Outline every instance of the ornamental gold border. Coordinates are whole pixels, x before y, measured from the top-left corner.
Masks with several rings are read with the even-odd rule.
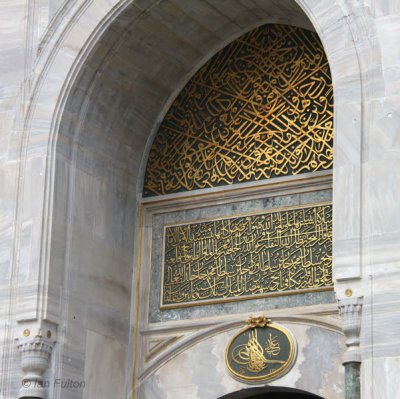
[[[134,319],[133,338],[132,379],[132,399],[136,399],[136,388],[137,390],[136,381],[139,349],[138,345],[139,335],[139,321],[140,299],[140,288],[141,276],[142,256],[143,232],[143,220],[145,211],[144,206],[140,204],[138,208],[139,212],[139,234],[137,243],[137,259],[136,257],[137,267],[136,290],[134,298],[135,298]]]
[[[230,348],[234,340],[241,334],[249,330],[253,329],[258,327],[252,327],[248,326],[242,329],[231,338],[225,350],[225,364],[230,374],[236,379],[242,382],[252,383],[263,382],[269,382],[281,377],[288,373],[293,366],[297,357],[297,343],[293,335],[289,330],[284,327],[277,324],[272,323],[268,323],[265,328],[270,327],[276,329],[284,334],[288,340],[290,345],[290,352],[289,357],[283,367],[268,375],[264,377],[247,377],[240,374],[236,372],[230,367],[228,359],[229,348]]]
[[[191,220],[186,222],[174,223],[168,223],[163,225],[162,245],[160,285],[160,301],[159,310],[167,310],[222,303],[241,301],[253,299],[301,294],[314,292],[333,291],[335,285],[322,287],[314,287],[303,289],[283,291],[278,291],[253,295],[248,295],[237,297],[232,297],[212,299],[200,300],[193,302],[187,302],[176,304],[163,304],[164,288],[165,245],[166,228],[170,227],[193,224],[202,222],[223,220],[249,216],[262,215],[284,211],[304,209],[322,206],[332,206],[332,201],[323,201],[325,202],[311,203],[298,205],[288,206],[261,211],[257,211],[232,215],[216,218],[207,218]]]

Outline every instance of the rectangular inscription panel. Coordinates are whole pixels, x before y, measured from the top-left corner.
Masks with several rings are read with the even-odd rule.
[[[170,308],[272,295],[278,295],[328,289],[333,286],[332,277],[332,207],[329,203],[257,214],[169,226],[164,227],[162,296],[160,308]]]

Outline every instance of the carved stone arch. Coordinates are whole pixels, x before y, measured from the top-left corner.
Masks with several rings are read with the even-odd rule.
[[[21,179],[18,184],[18,199],[15,237],[18,243],[14,259],[14,301],[19,324],[16,335],[20,336],[27,325],[37,332],[43,328],[51,332],[56,341],[60,322],[66,325],[73,322],[73,310],[79,307],[70,291],[65,290],[65,281],[75,277],[67,265],[76,254],[67,252],[66,248],[74,238],[68,215],[80,207],[90,208],[92,200],[88,191],[83,205],[74,194],[79,190],[86,190],[76,178],[76,161],[90,163],[89,154],[75,155],[83,148],[96,148],[101,136],[89,135],[91,105],[94,97],[108,94],[100,90],[101,80],[115,55],[113,46],[119,41],[121,32],[135,34],[135,25],[130,22],[147,11],[127,1],[101,0],[94,2],[81,0],[65,11],[65,15],[46,37],[35,71],[34,88],[27,113],[19,116],[23,123],[16,122],[15,129],[20,136]],[[359,186],[359,165],[350,160],[347,143],[351,142],[355,153],[360,155],[361,119],[360,72],[352,35],[340,6],[327,0],[314,2],[304,0],[299,3],[313,24],[323,43],[331,65],[335,94],[335,141],[336,151],[334,185],[341,188],[349,181],[356,182],[354,195],[345,197],[338,188],[334,200],[336,207],[349,209],[349,218],[353,221],[351,231],[343,227],[343,219],[335,225],[335,265],[338,277],[358,277],[359,254],[357,250],[359,241],[359,210],[356,191]],[[109,147],[114,151],[108,160],[118,172],[119,188],[125,184],[127,192],[121,193],[125,217],[130,223],[137,214],[131,205],[136,204],[137,192],[142,176],[144,159],[127,160],[131,154],[115,141],[102,137],[102,151]],[[174,90],[204,59],[224,45],[222,39],[218,44],[210,43],[209,48],[196,56],[181,70],[175,65],[173,87],[161,88],[152,125],[142,119],[143,115],[139,113],[133,119],[125,118],[124,123],[138,122],[133,129],[140,143],[139,154],[149,142]],[[131,254],[137,250],[137,241],[127,223],[120,220],[115,224],[105,219],[106,209],[115,198],[103,204],[103,208],[96,217],[96,228],[105,236],[114,234],[113,228],[124,226],[120,243],[128,251],[123,254],[124,269],[120,272],[129,274],[132,263],[134,282],[137,271],[137,258]],[[115,335],[120,338],[130,331],[127,320],[131,314],[131,327],[135,325],[136,303],[135,288],[133,284],[132,311],[129,303],[124,303],[124,317],[118,321]],[[244,22],[224,38],[226,43],[253,24]],[[85,263],[82,256],[78,258],[83,270],[88,263],[97,261],[92,259]],[[283,22],[291,19],[282,13],[275,20]],[[132,360],[134,343],[131,336],[129,360]],[[106,195],[100,183],[96,186],[102,196]],[[107,181],[113,177],[105,171],[102,177]],[[60,319],[60,308],[63,316],[71,315],[71,320]],[[126,114],[136,107],[137,103],[130,109],[124,102]],[[346,115],[351,112],[351,130]],[[104,104],[105,109],[114,105],[111,101]],[[130,293],[124,292],[123,297],[130,299]],[[353,260],[350,266],[346,260],[349,256]],[[342,69],[343,62],[347,65],[345,74]],[[337,31],[343,39],[337,41]],[[99,271],[91,270],[95,278]],[[79,348],[81,357],[85,348]],[[126,287],[122,285],[118,289],[124,291]],[[254,24],[266,23],[265,19]],[[348,247],[345,242],[355,244]]]
[[[65,19],[68,23],[54,31],[53,38],[43,49],[37,67],[37,81],[25,125],[24,132],[27,155],[34,152],[37,157],[42,153],[47,156],[48,162],[41,167],[46,173],[43,183],[43,191],[48,193],[37,199],[43,199],[44,203],[52,203],[54,199],[52,195],[54,188],[51,174],[54,169],[55,159],[52,149],[57,140],[61,116],[67,117],[72,113],[64,108],[68,97],[77,87],[73,83],[79,75],[84,79],[93,79],[85,60],[95,47],[103,32],[123,9],[127,9],[129,16],[128,2],[120,1],[109,7],[103,16],[82,1],[81,8],[75,7]],[[335,170],[346,166],[346,153],[350,150],[339,147],[342,135],[344,141],[348,140],[358,144],[355,150],[360,152],[360,127],[361,80],[357,54],[350,28],[342,16],[343,12],[340,6],[331,3],[329,7],[320,2],[317,7],[312,7],[304,1],[299,3],[316,28],[324,46],[331,66],[335,95],[335,109],[347,107],[352,107],[353,123],[351,131],[355,138],[351,139],[346,132],[345,118],[341,119],[341,112],[336,111],[335,120],[335,141],[337,156]],[[74,29],[80,29],[76,23],[85,23],[90,19],[94,30],[87,29],[88,37],[74,35]],[[40,148],[32,138],[40,134],[42,146]],[[46,214],[45,220],[51,220],[51,205]],[[101,50],[103,54],[108,51],[110,44],[105,42],[105,47]],[[41,241],[46,240],[45,228],[39,237]],[[337,31],[341,32],[342,41],[335,40]],[[74,48],[76,56],[72,58],[68,48]],[[346,74],[341,73],[340,67],[346,63]],[[42,249],[39,258],[44,260],[44,254]],[[168,106],[168,102],[162,109],[161,114]],[[170,102],[175,94],[169,94]],[[129,21],[125,15],[121,20]],[[151,143],[151,135],[146,142]],[[337,179],[342,178],[339,171]],[[344,165],[340,165],[342,156]],[[137,185],[142,181],[139,177]],[[64,65],[61,70],[58,65]],[[140,164],[145,163],[145,157]],[[335,24],[328,23],[335,20]],[[22,192],[25,185],[21,185]],[[92,71],[98,70],[95,66]],[[38,248],[47,248],[43,245]],[[57,39],[60,34],[61,40]],[[175,88],[175,92],[180,90]]]

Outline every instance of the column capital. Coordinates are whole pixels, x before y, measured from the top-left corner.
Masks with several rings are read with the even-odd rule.
[[[44,399],[47,397],[46,392],[47,390],[43,382],[43,376],[49,366],[53,347],[55,342],[43,337],[39,334],[34,337],[30,338],[17,339],[17,346],[21,355],[21,368],[24,374],[19,393],[18,398],[25,398],[32,397],[40,399]]]
[[[354,362],[361,363],[360,344],[360,339],[361,321],[363,301],[363,297],[352,297],[340,299],[338,301],[339,314],[341,315],[343,326],[343,331],[346,338],[346,343],[347,349],[343,356],[343,364]]]

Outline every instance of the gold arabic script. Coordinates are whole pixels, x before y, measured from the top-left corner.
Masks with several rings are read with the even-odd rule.
[[[164,234],[164,258],[162,306],[167,307],[200,303],[207,301],[238,299],[297,290],[307,290],[332,286],[332,205],[319,205],[302,208],[278,211],[268,213],[165,227]]]
[[[240,365],[245,365],[248,371],[255,373],[258,373],[266,368],[271,363],[285,364],[285,361],[276,359],[272,360],[268,359],[264,356],[264,352],[263,348],[258,339],[257,329],[250,330],[248,342],[246,344],[238,346],[234,348],[232,357],[233,361]],[[278,342],[275,336],[273,345],[276,347],[268,352],[266,351],[270,356],[277,356],[280,352],[280,347]],[[270,333],[270,339],[272,339]]]
[[[180,93],[165,116],[150,151],[146,171],[143,196],[152,196],[259,180],[274,177],[328,169],[332,167],[333,157],[333,93],[329,65],[321,43],[315,33],[298,27],[283,25],[265,25],[248,33],[231,43],[209,60],[193,77]]]

